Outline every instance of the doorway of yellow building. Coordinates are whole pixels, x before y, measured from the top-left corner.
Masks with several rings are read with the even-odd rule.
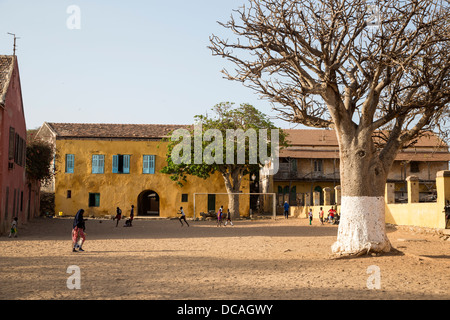
[[[143,216],[159,216],[160,212],[160,200],[159,196],[155,191],[151,190],[146,190],[142,192],[141,192],[139,196],[138,197],[138,215]]]

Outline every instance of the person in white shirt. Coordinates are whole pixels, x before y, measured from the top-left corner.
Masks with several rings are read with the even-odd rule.
[[[187,225],[189,228],[189,225],[187,221],[186,222],[185,214],[183,208],[184,207],[180,207],[181,218],[180,216],[179,220],[181,224],[182,227],[183,225],[183,224],[182,220],[184,220],[184,221]]]
[[[15,217],[12,222],[10,231],[9,238],[14,235],[14,237],[17,237],[17,223],[18,219],[19,218]]]

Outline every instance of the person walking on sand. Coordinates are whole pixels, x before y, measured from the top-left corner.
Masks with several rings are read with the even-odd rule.
[[[84,209],[80,209],[75,216],[73,223],[72,236],[72,251],[76,253],[76,247],[79,237],[81,240],[78,250],[82,252],[83,251],[82,246],[84,243],[86,238],[84,233],[85,229],[85,220],[83,216],[84,214]]]
[[[217,216],[217,225],[219,228],[222,224],[223,210],[223,206],[221,206],[218,211]]]
[[[284,206],[284,213],[285,219],[288,219],[289,211],[289,205],[287,201],[285,201]]]
[[[130,217],[129,219],[130,223],[129,221],[130,226],[132,226],[132,222],[134,217],[134,205],[131,205]]]
[[[17,224],[18,218],[16,217],[14,218],[13,219],[13,220],[11,224],[11,230],[10,228],[9,238],[13,237],[11,236],[17,237],[17,232],[18,234],[17,228]]]
[[[322,225],[325,223],[323,223],[324,219],[323,221],[324,216],[324,212],[322,207],[320,207],[319,215],[319,219]]]
[[[312,209],[311,207],[308,214],[309,218],[309,224],[311,225],[312,224],[313,214]]]
[[[233,224],[231,220],[231,213],[228,207],[227,212],[227,219],[224,225],[226,226],[229,221],[232,226],[233,226]]]
[[[183,208],[184,207],[180,207],[180,211],[181,217],[180,216],[179,220],[181,224],[182,227],[183,225],[182,219],[183,221],[184,219],[184,221],[187,225],[189,228],[189,225],[186,219],[185,214]]]
[[[121,220],[122,211],[118,206],[116,209],[116,215],[113,219],[113,222],[116,218],[117,219],[116,226],[117,227],[119,223],[120,219]]]

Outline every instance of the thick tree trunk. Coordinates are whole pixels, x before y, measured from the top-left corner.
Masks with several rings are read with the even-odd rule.
[[[341,188],[342,192],[339,227],[337,240],[332,246],[333,253],[354,255],[366,252],[390,252],[391,246],[386,234],[385,225],[385,203],[384,196],[387,173],[389,167],[379,159],[379,155],[375,152],[371,138],[366,138],[365,142],[354,143],[355,138],[351,143],[340,142],[341,154],[340,168],[341,172]]]
[[[240,192],[240,186],[242,177],[241,174],[242,169],[236,169],[230,172],[229,171],[221,173],[224,179],[225,185],[229,198],[228,204],[228,208],[230,211],[232,219],[240,218],[239,207],[240,206],[239,195],[235,194]]]
[[[343,196],[341,202],[341,216],[338,231],[337,241],[332,246],[332,252],[338,254],[348,254],[350,255],[369,252],[386,252],[390,251],[391,247],[390,243],[386,235],[385,226],[385,203],[384,197],[350,196]]]
[[[231,213],[232,219],[236,219],[240,218],[239,207],[240,206],[239,197],[238,195],[231,195],[230,193],[229,197],[228,208],[229,208]]]

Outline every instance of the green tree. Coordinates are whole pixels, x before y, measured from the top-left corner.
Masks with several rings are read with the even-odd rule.
[[[196,124],[192,129],[182,132],[183,141],[174,140],[174,133],[168,146],[167,159],[167,164],[160,172],[170,174],[172,180],[183,186],[187,176],[191,175],[206,179],[217,171],[222,175],[229,198],[228,206],[233,217],[239,217],[239,196],[231,194],[239,193],[243,177],[252,172],[256,172],[267,163],[263,161],[273,156],[273,151],[278,152],[277,146],[286,146],[286,135],[282,130],[275,127],[268,117],[249,104],[242,104],[238,107],[233,107],[233,103],[225,102],[212,107],[212,115],[195,115]],[[277,141],[271,141],[278,134]]]
[[[54,173],[51,165],[53,158],[53,151],[52,147],[49,143],[39,140],[30,140],[27,142],[26,155],[26,171],[29,179],[38,181],[42,184],[46,184],[52,180]]]

